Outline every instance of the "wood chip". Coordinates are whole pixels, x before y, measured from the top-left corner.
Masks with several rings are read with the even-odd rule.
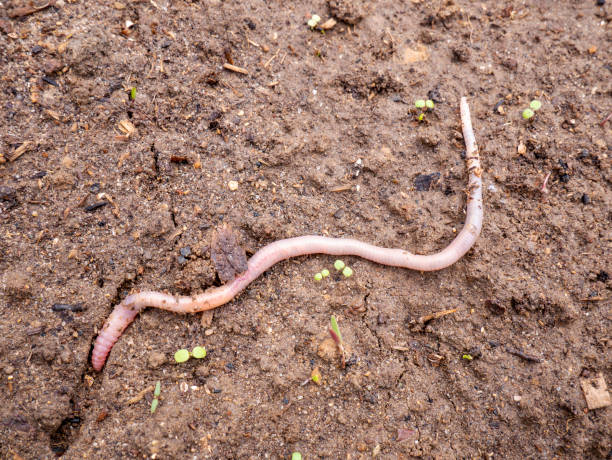
[[[206,329],[210,327],[212,323],[213,319],[213,310],[207,310],[202,312],[201,321],[201,323],[202,327]]]
[[[319,26],[322,30],[329,30],[333,28],[337,23],[337,22],[335,19],[331,18],[329,19]]]
[[[126,401],[126,404],[129,405],[136,403],[143,399],[146,394],[153,391],[155,387],[151,386],[150,386],[141,391],[135,396]]]
[[[612,404],[611,398],[607,389],[607,385],[601,372],[597,376],[589,378],[584,378],[579,381],[584,394],[588,409],[592,410],[609,406]]]
[[[240,67],[227,63],[226,63],[222,66],[226,69],[234,72],[243,74],[247,75],[250,73],[244,68]]]
[[[27,150],[28,151],[33,143],[32,141],[26,141],[14,151],[14,152],[7,157],[10,162],[14,161],[24,154]]]
[[[7,13],[8,17],[11,18],[23,17],[34,13],[55,5],[56,0],[48,0],[46,3],[40,6],[31,6],[19,7],[8,10]]]

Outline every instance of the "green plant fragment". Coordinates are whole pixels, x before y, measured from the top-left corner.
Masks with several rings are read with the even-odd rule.
[[[195,346],[197,347],[194,347],[191,353],[192,358],[201,359],[205,358],[207,353],[205,348],[200,346]]]
[[[540,101],[538,100],[532,100],[530,103],[530,108],[534,111],[536,111],[540,109],[542,105]]]
[[[189,351],[185,349],[180,349],[174,354],[174,358],[177,363],[182,363],[187,361],[190,357]]]
[[[340,341],[341,343],[342,341],[342,337],[338,326],[337,321],[334,315],[332,315],[330,320],[332,329],[337,336]]]

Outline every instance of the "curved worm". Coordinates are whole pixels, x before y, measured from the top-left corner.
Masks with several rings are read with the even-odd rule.
[[[481,231],[483,218],[481,169],[478,151],[473,132],[468,104],[464,96],[460,104],[463,134],[466,147],[466,161],[469,177],[467,192],[467,213],[464,227],[454,240],[442,251],[431,255],[417,255],[402,249],[392,249],[379,247],[353,239],[333,238],[318,236],[304,236],[276,241],[260,249],[248,262],[247,270],[225,285],[208,289],[202,294],[195,296],[176,297],[168,294],[148,291],[130,295],[117,305],[107,320],[96,340],[92,354],[92,365],[95,370],[101,370],[111,349],[121,334],[140,312],[147,307],[154,307],[181,313],[192,313],[212,309],[227,303],[266,270],[280,261],[297,256],[319,253],[334,255],[355,255],[385,265],[401,267],[423,271],[431,271],[443,269],[456,262],[471,248]]]

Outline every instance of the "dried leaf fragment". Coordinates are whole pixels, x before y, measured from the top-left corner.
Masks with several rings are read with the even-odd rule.
[[[118,126],[119,130],[123,133],[128,137],[132,135],[136,132],[136,128],[135,127],[129,120],[126,119],[119,121]]]
[[[239,274],[247,270],[247,262],[245,250],[238,244],[238,239],[231,227],[225,225],[217,231],[213,237],[210,250],[212,260],[221,281],[225,283],[234,279]]]

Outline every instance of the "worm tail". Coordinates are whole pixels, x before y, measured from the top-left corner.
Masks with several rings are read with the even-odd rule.
[[[97,371],[101,370],[112,347],[127,327],[135,318],[142,308],[137,308],[131,300],[131,296],[127,296],[121,304],[117,305],[105,323],[96,340],[91,359],[93,368]]]

